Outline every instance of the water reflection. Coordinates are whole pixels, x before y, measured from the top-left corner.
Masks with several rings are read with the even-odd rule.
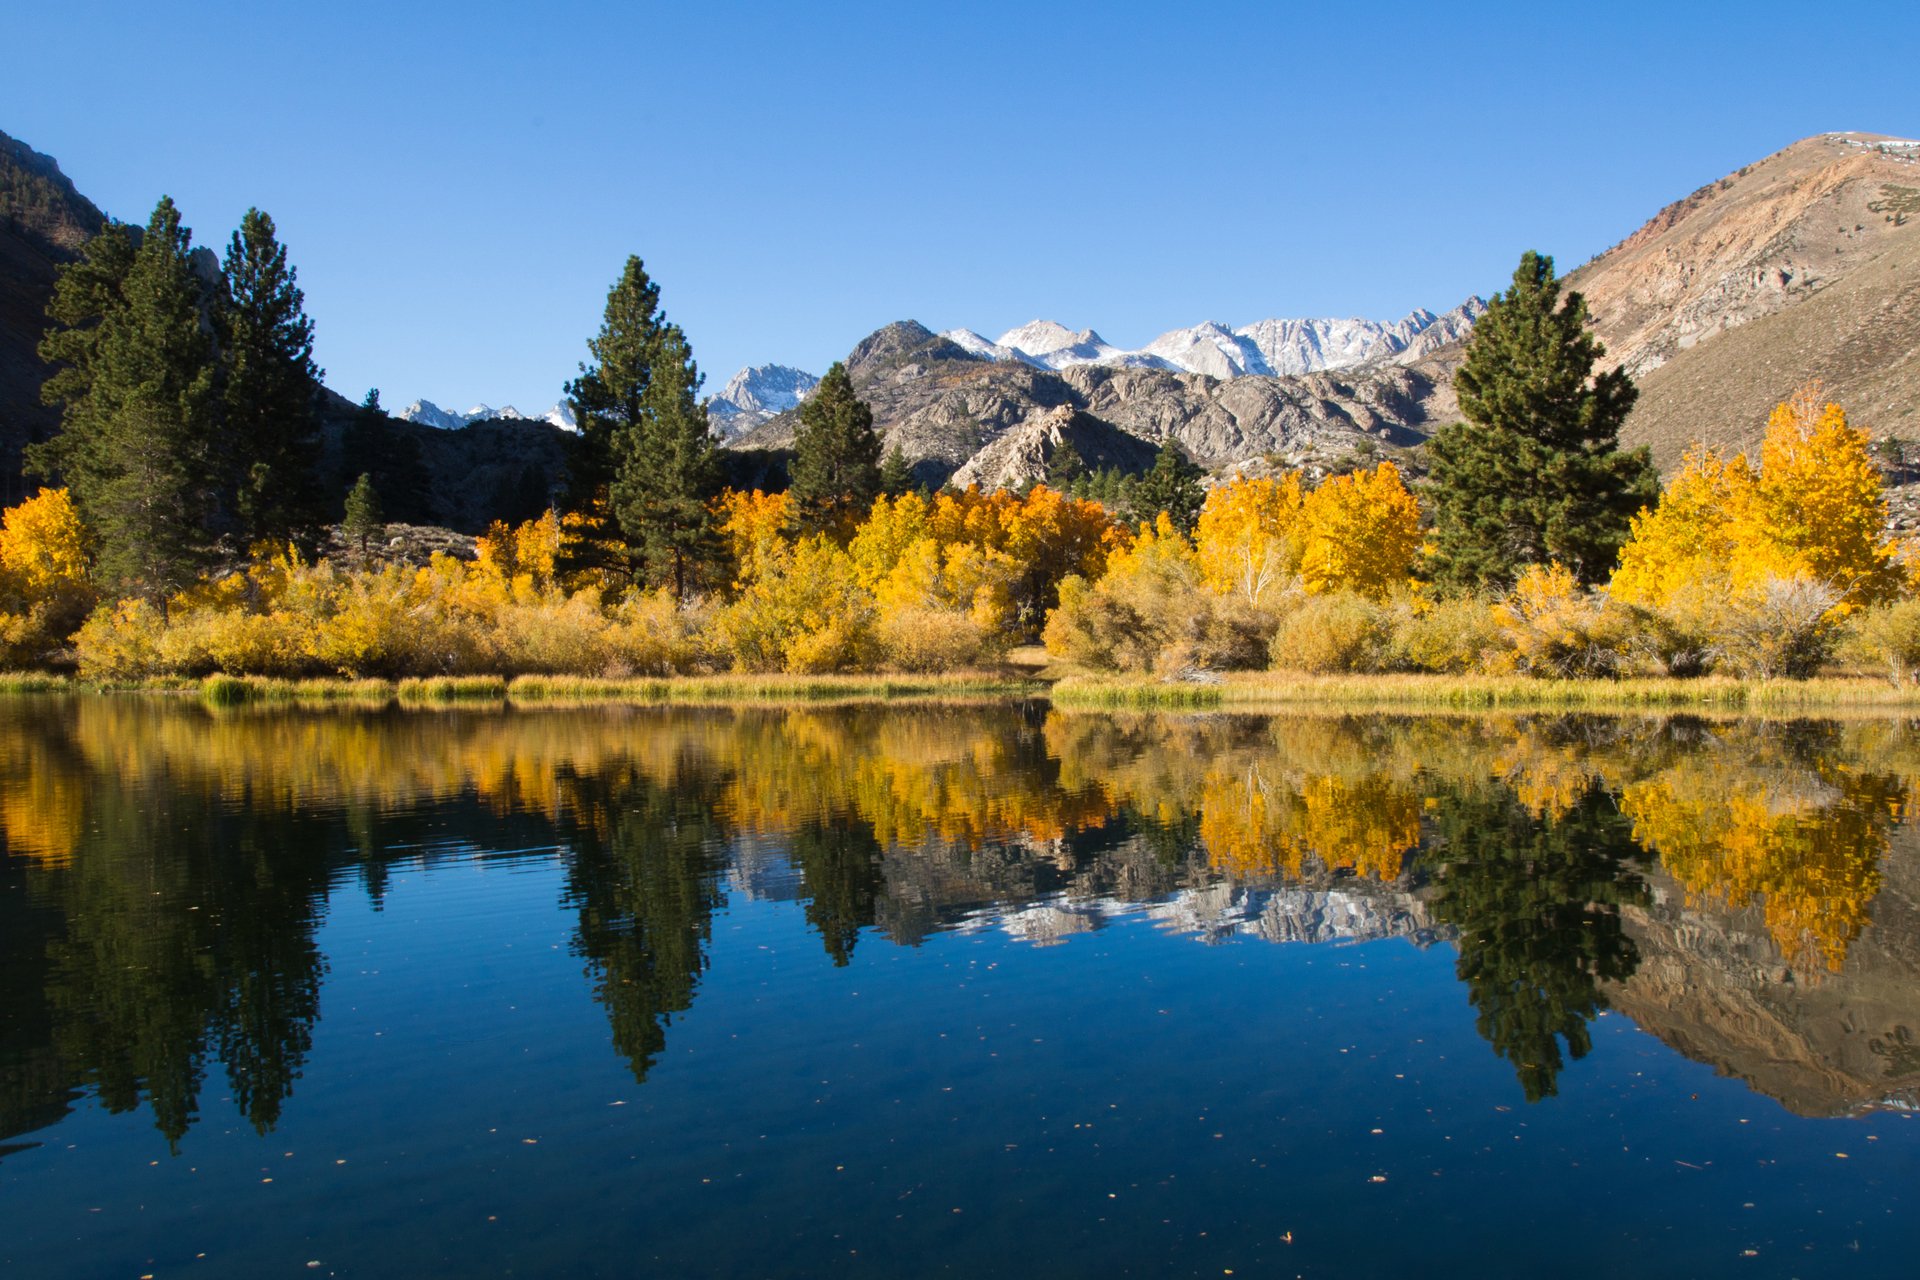
[[[1174,717],[1067,714],[1036,706],[861,709],[221,715],[143,698],[0,704],[0,1141],[56,1121],[84,1089],[115,1111],[143,1106],[174,1142],[195,1122],[210,1071],[222,1071],[237,1111],[264,1133],[294,1092],[321,1011],[327,964],[315,939],[333,893],[352,885],[381,903],[394,869],[491,849],[551,849],[563,868],[576,949],[618,1051],[642,1080],[664,1052],[673,1020],[693,1006],[729,892],[792,898],[835,967],[876,936],[910,946],[939,930],[993,927],[1045,944],[1139,913],[1206,940],[1449,942],[1483,1036],[1531,1101],[1550,1096],[1591,1045],[1589,1022],[1611,1003],[1672,1043],[1806,1112],[1920,1098],[1920,873],[1902,847],[1920,769],[1920,737],[1897,722],[1785,724],[1676,718]]]

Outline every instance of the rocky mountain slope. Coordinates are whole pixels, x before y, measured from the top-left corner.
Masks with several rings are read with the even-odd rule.
[[[1849,132],[1808,138],[1728,175],[1665,208],[1618,245],[1571,273],[1569,284],[1585,293],[1609,357],[1632,371],[1643,392],[1622,436],[1627,444],[1649,444],[1662,468],[1671,468],[1695,439],[1738,449],[1756,444],[1772,407],[1814,377],[1875,436],[1920,440],[1920,143]],[[1207,467],[1322,464],[1365,442],[1388,453],[1418,443],[1457,413],[1450,382],[1480,307],[1477,298],[1441,317],[1418,311],[1393,326],[1360,321],[1264,321],[1235,330],[1215,323],[1172,331],[1137,351],[1123,351],[1094,332],[1038,320],[990,340],[966,329],[935,335],[911,321],[886,327],[857,346],[849,365],[890,443],[899,443],[928,481],[953,476],[1015,484],[1035,477],[1060,439],[1115,459],[1172,440]],[[791,439],[792,423],[778,414],[744,435],[741,444],[781,445]]]
[[[730,439],[740,435],[779,413],[794,409],[817,385],[818,377],[800,370],[774,363],[741,369],[720,390],[706,401],[711,423],[723,439]]]
[[[47,373],[35,353],[46,324],[45,311],[59,267],[77,256],[81,244],[105,223],[102,212],[78,192],[53,159],[0,132],[0,501],[11,503],[24,495],[20,472],[20,448],[27,442],[45,438],[58,424],[58,415],[41,404],[38,390]]]
[[[393,418],[445,430],[457,430],[486,420],[541,422],[569,431],[577,430],[572,407],[566,402],[557,403],[538,416],[526,415],[511,405],[495,408],[480,402],[464,412],[443,409],[429,400],[416,400],[393,414]]]
[[[1129,351],[1111,345],[1090,329],[1074,331],[1053,321],[1036,320],[990,340],[968,329],[954,329],[941,334],[972,354],[991,360],[1016,361],[1057,370],[1084,364],[1202,374],[1221,379],[1249,376],[1297,375],[1391,361],[1410,362],[1469,334],[1473,320],[1484,310],[1484,301],[1476,296],[1441,316],[1421,308],[1393,323],[1354,319],[1268,319],[1235,329],[1214,321],[1164,333],[1139,350]]]
[[[1643,393],[1624,433],[1629,442],[1650,444],[1663,467],[1670,467],[1694,439],[1742,449],[1757,443],[1770,408],[1813,377],[1875,435],[1920,439],[1920,143],[1855,132],[1811,137],[1716,181],[1663,209],[1623,242],[1571,274],[1570,285],[1586,294],[1600,340],[1637,380]]]
[[[1052,428],[1064,421],[1083,459],[1127,466],[1127,458],[1148,460],[1167,441],[1175,441],[1200,464],[1214,468],[1251,464],[1317,465],[1331,461],[1362,443],[1388,452],[1416,444],[1454,409],[1449,382],[1458,358],[1456,345],[1408,364],[1393,363],[1291,377],[1251,375],[1225,379],[1155,368],[1078,363],[1056,370],[1023,361],[986,358],[914,321],[889,325],[858,343],[846,362],[857,391],[871,406],[887,446],[900,445],[922,482],[942,483],[1017,427],[1027,437],[1049,436],[1035,448],[1003,445],[970,473],[1017,484],[1041,474],[1054,445]],[[798,416],[790,412],[772,417],[733,442],[740,448],[782,448],[791,444]],[[1004,465],[1009,453],[1025,458],[1021,466]],[[1048,416],[1064,407],[1071,412],[1065,420]]]

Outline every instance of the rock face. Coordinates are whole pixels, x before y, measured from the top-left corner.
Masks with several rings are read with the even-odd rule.
[[[495,408],[480,402],[464,412],[446,410],[428,400],[416,400],[392,415],[396,419],[444,430],[456,430],[484,421],[538,421],[570,431],[577,429],[571,406],[565,402],[557,403],[538,417],[530,417],[511,405]]]
[[[1867,134],[1845,133],[1811,137],[1708,185],[1665,208],[1626,240],[1572,274],[1568,283],[1585,294],[1609,358],[1626,366],[1643,392],[1623,434],[1629,442],[1650,444],[1663,467],[1671,467],[1693,440],[1744,449],[1758,442],[1769,410],[1810,379],[1822,378],[1828,395],[1877,436],[1920,438],[1920,143]]]
[[[944,482],[991,448],[969,475],[1014,486],[1042,476],[1050,449],[1034,440],[1035,429],[1001,446],[1000,439],[1053,410],[1067,409],[1076,448],[1091,465],[1126,466],[1128,456],[1148,462],[1159,447],[1172,440],[1203,466],[1217,468],[1268,455],[1289,465],[1314,465],[1344,455],[1363,439],[1373,447],[1401,448],[1416,444],[1453,410],[1449,376],[1458,359],[1457,345],[1410,364],[1393,363],[1295,377],[1245,376],[1224,379],[1154,368],[1077,364],[1054,370],[1025,361],[982,358],[960,341],[910,321],[888,325],[857,344],[846,363],[859,395],[868,402],[888,448],[898,444],[924,483]],[[783,448],[791,444],[797,417],[790,412],[772,417],[732,443],[742,448]]]
[[[1441,316],[1420,308],[1393,324],[1359,319],[1268,319],[1235,329],[1215,321],[1165,332],[1141,349],[1130,352],[1112,345],[1091,329],[1075,331],[1053,321],[1036,320],[990,340],[969,329],[955,329],[942,335],[979,359],[1015,361],[1055,370],[1090,365],[1204,374],[1221,380],[1249,376],[1298,375],[1392,361],[1408,362],[1465,337],[1485,305],[1477,296]]]
[[[742,369],[730,378],[721,390],[706,401],[710,421],[723,439],[735,438],[779,413],[794,409],[810,394],[818,382],[818,378],[801,370],[779,365],[769,364]]]
[[[1131,474],[1151,467],[1157,452],[1148,443],[1066,403],[1051,409],[1040,410],[981,449],[951,476],[949,482],[959,489],[977,484],[981,489],[1018,488],[1030,478],[1047,475],[1049,461],[1063,444],[1068,443],[1090,469],[1114,468]]]

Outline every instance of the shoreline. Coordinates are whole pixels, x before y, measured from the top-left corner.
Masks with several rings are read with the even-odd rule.
[[[1839,675],[1800,681],[1703,677],[1694,679],[1544,680],[1525,677],[1418,675],[1301,676],[1264,672],[1229,673],[1206,681],[1165,681],[1149,677],[1071,674],[1060,677],[1002,670],[932,675],[717,675],[613,678],[522,675],[383,679],[234,677],[172,677],[120,684],[91,682],[52,673],[0,672],[0,694],[144,695],[190,696],[208,706],[388,707],[821,705],[863,703],[1045,700],[1062,709],[1270,713],[1298,709],[1374,711],[1703,711],[1760,714],[1817,711],[1920,711],[1920,685],[1895,686],[1882,677]]]

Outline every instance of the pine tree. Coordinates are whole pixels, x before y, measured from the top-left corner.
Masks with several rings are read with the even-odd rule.
[[[1523,255],[1511,285],[1480,318],[1455,384],[1465,422],[1442,428],[1430,442],[1436,581],[1465,589],[1506,584],[1526,565],[1559,561],[1587,584],[1605,579],[1628,532],[1630,518],[1658,495],[1657,475],[1646,450],[1620,451],[1617,434],[1638,394],[1624,370],[1594,371],[1605,350],[1589,331],[1587,306],[1579,292],[1562,295],[1551,258],[1529,251]]]
[[[874,429],[871,408],[856,396],[844,364],[836,361],[800,409],[800,425],[795,437],[790,490],[800,527],[809,531],[840,530],[864,516],[881,490],[881,441]]]
[[[586,527],[570,542],[566,568],[616,572],[640,582],[666,582],[682,597],[698,571],[721,553],[717,525],[709,504],[719,485],[717,446],[697,395],[702,381],[683,331],[666,319],[659,306],[660,291],[637,256],[630,256],[608,296],[600,332],[588,344],[592,362],[580,365],[580,376],[566,386],[581,434],[569,475],[571,505],[586,518]]]
[[[580,376],[566,385],[579,433],[568,469],[569,505],[586,520],[579,537],[571,540],[567,567],[574,571],[594,569],[631,575],[637,567],[628,556],[610,561],[602,549],[625,545],[613,507],[611,490],[630,440],[641,432],[663,318],[659,313],[660,288],[649,277],[639,256],[629,256],[620,277],[609,291],[599,334],[588,341],[590,361],[579,364]]]
[[[318,475],[320,371],[312,360],[313,322],[303,312],[303,295],[269,215],[250,208],[230,242],[224,264],[228,297],[222,310],[225,370],[223,456],[240,530],[246,542],[309,539],[319,517]]]
[[[898,497],[916,488],[912,470],[900,445],[896,442],[887,453],[880,470],[880,491],[890,497]]]
[[[677,599],[684,599],[691,580],[720,559],[723,547],[711,501],[720,487],[717,448],[705,410],[696,397],[702,381],[685,337],[676,325],[661,323],[651,351],[647,387],[641,398],[639,424],[618,430],[613,437],[618,465],[610,487],[611,504],[619,530],[649,582],[670,584]]]
[[[1151,522],[1164,510],[1177,529],[1191,535],[1205,501],[1205,491],[1200,482],[1203,472],[1191,462],[1178,444],[1170,440],[1162,447],[1153,467],[1125,487],[1123,501],[1131,522]]]
[[[1063,492],[1068,491],[1088,474],[1088,469],[1072,440],[1063,436],[1047,460],[1045,483],[1050,487]]]
[[[397,423],[384,412],[377,388],[370,390],[343,434],[336,484],[346,483],[347,478],[363,472],[370,473],[374,486],[383,497],[386,518],[409,523],[432,523],[434,510],[428,477],[418,442],[407,426]]]
[[[362,561],[367,561],[371,540],[385,534],[385,524],[378,494],[371,475],[363,472],[346,497],[342,533],[349,541],[357,544]]]
[[[130,258],[114,240],[127,238],[123,229],[108,227],[99,248],[63,273],[50,314],[67,329],[50,336],[42,352],[68,363],[50,382],[46,394],[64,407],[60,436],[35,451],[30,464],[44,476],[57,472],[98,543],[98,571],[105,586],[162,601],[212,561],[214,541],[209,528],[215,505],[215,475],[211,446],[216,413],[215,347],[208,318],[213,299],[189,258],[191,236],[172,201],[163,197]],[[111,279],[125,263],[117,290]]]

